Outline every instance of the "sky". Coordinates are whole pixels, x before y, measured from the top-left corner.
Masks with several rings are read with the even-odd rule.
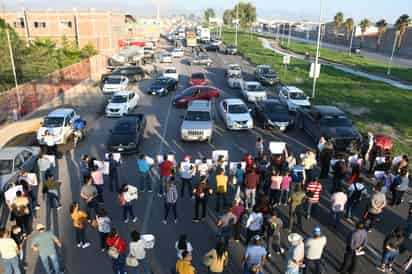
[[[69,9],[73,8],[82,9],[92,8],[99,9],[115,9],[124,11],[143,16],[155,15],[155,3],[159,3],[161,7],[161,14],[168,15],[186,13],[190,13],[201,14],[203,10],[210,7],[214,9],[220,16],[225,9],[231,8],[238,2],[235,0],[210,0],[206,1],[192,0],[138,0],[134,1],[126,0],[67,0],[63,1],[57,0],[0,0],[0,3],[5,3],[6,9],[14,9],[24,7],[30,9]],[[337,11],[343,11],[345,18],[351,17],[358,21],[364,18],[376,21],[383,18],[392,24],[402,14],[406,13],[412,17],[412,0],[323,0],[323,13],[325,20],[332,20]],[[295,20],[300,19],[313,20],[317,20],[319,16],[319,4],[321,0],[290,0],[286,1],[272,0],[250,0],[257,8],[257,14],[259,18],[272,19],[290,19]]]

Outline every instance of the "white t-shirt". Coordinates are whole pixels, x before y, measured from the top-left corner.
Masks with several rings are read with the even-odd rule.
[[[179,259],[183,259],[182,254],[184,250],[182,250],[178,249],[178,242],[179,244],[178,240],[175,244],[175,247],[177,251],[177,256]],[[187,252],[192,253],[193,249],[191,243],[187,241],[186,244],[186,251],[189,251]]]
[[[0,257],[3,259],[11,259],[17,256],[17,245],[13,239],[9,238],[1,238],[0,241]]]
[[[305,257],[310,260],[316,260],[321,258],[325,245],[326,247],[327,240],[325,236],[321,236],[317,238],[308,238],[305,242]]]
[[[344,211],[345,205],[347,201],[347,196],[345,193],[341,192],[336,192],[331,196],[332,210],[335,212],[340,212]]]
[[[139,241],[135,242],[130,242],[129,247],[130,254],[137,259],[141,260],[145,258],[146,254],[145,247],[145,241],[141,239]]]
[[[256,231],[260,230],[263,223],[263,217],[262,213],[257,213],[253,212],[249,217],[246,223],[246,226],[249,230]]]
[[[207,163],[201,163],[200,165],[199,163],[198,169],[200,176],[207,176],[209,168]]]

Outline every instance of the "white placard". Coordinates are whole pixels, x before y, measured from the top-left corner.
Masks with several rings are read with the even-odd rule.
[[[112,153],[113,157],[114,160],[120,163],[121,161],[121,154],[119,153]],[[106,159],[109,159],[109,154],[111,153],[106,153],[105,156]]]
[[[198,166],[201,164],[202,164],[202,160],[200,159],[195,159],[195,165]]]
[[[27,176],[32,183],[31,185],[36,186],[38,185],[37,175],[34,173],[27,173]]]
[[[109,175],[110,173],[110,163],[108,161],[104,161],[103,164],[103,174],[105,175]]]
[[[241,169],[245,171],[246,169],[246,162],[242,161],[242,162],[230,162],[230,163],[229,167],[231,172],[235,172],[237,168],[237,165],[240,163],[241,163]]]
[[[16,196],[16,192],[19,191],[23,192],[23,186],[21,185],[17,185],[19,186],[15,186],[7,190],[4,195],[5,199],[7,203],[11,203],[15,200]]]
[[[269,151],[273,154],[282,154],[284,151],[286,147],[286,143],[284,142],[270,142],[269,145]]]
[[[174,164],[176,163],[175,158],[176,157],[172,154],[168,154],[167,156],[167,160],[168,160],[174,163]],[[164,155],[158,155],[157,154],[156,159],[159,165],[160,164],[163,162]]]
[[[227,150],[214,150],[216,151],[212,151],[212,158],[214,161],[218,161],[219,157],[219,156],[223,156],[223,160],[226,161],[230,160],[229,159],[229,154]]]
[[[148,156],[145,156],[145,160],[149,166],[155,165],[153,164],[155,163],[154,159]]]
[[[128,192],[127,193],[131,201],[132,200],[137,200],[138,198],[138,189],[135,187],[131,185],[128,185],[127,188],[128,188]]]
[[[42,155],[49,160],[51,166],[54,168],[56,167],[56,162],[55,157],[56,156],[52,155],[44,154],[46,155]]]
[[[315,79],[319,78],[321,66],[321,64],[317,63],[319,64],[311,63],[309,75],[310,78],[317,78]]]

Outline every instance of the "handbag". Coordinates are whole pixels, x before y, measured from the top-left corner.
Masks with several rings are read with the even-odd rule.
[[[137,267],[139,264],[138,260],[133,255],[129,254],[126,258],[126,265],[130,267]]]
[[[109,247],[108,252],[109,257],[114,258],[112,259],[117,259],[119,256],[119,252],[117,248],[115,247],[118,243],[119,241],[119,237],[114,244],[113,246]]]

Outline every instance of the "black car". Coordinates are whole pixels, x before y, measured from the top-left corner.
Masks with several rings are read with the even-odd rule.
[[[220,47],[219,49],[219,45],[215,44],[212,44],[210,43],[206,45],[205,44],[204,49],[207,51],[217,51],[215,52],[219,51]]]
[[[299,108],[297,114],[297,125],[311,136],[314,142],[317,143],[322,136],[327,140],[333,143],[335,151],[342,151],[353,152],[359,150],[362,142],[362,138],[358,131],[353,126],[352,121],[348,119],[343,111],[334,106],[327,106],[317,105],[309,108]]]
[[[145,76],[145,73],[143,68],[138,66],[121,66],[123,67],[118,67],[114,69],[111,73],[103,74],[101,78],[101,82],[104,83],[105,80],[108,76],[113,75],[122,75],[128,77],[129,81],[138,81],[142,80]]]
[[[175,78],[165,77],[159,77],[155,79],[155,80],[151,85],[148,91],[148,94],[164,96],[165,95],[172,91],[175,91],[178,85],[178,83]]]
[[[138,152],[142,143],[143,139],[143,135],[145,128],[146,122],[144,114],[128,114],[125,115],[117,121],[114,127],[110,130],[110,134],[107,143],[107,147],[110,152],[127,153],[131,153]]]
[[[257,65],[255,72],[255,79],[264,85],[273,85],[278,83],[279,81],[277,73],[273,70],[271,66],[267,65],[259,65],[258,67]]]
[[[256,122],[261,124],[264,129],[278,129],[281,131],[285,131],[289,126],[293,124],[293,118],[289,113],[287,105],[283,104],[279,99],[269,99],[257,102],[252,106],[252,114],[256,120]]]

